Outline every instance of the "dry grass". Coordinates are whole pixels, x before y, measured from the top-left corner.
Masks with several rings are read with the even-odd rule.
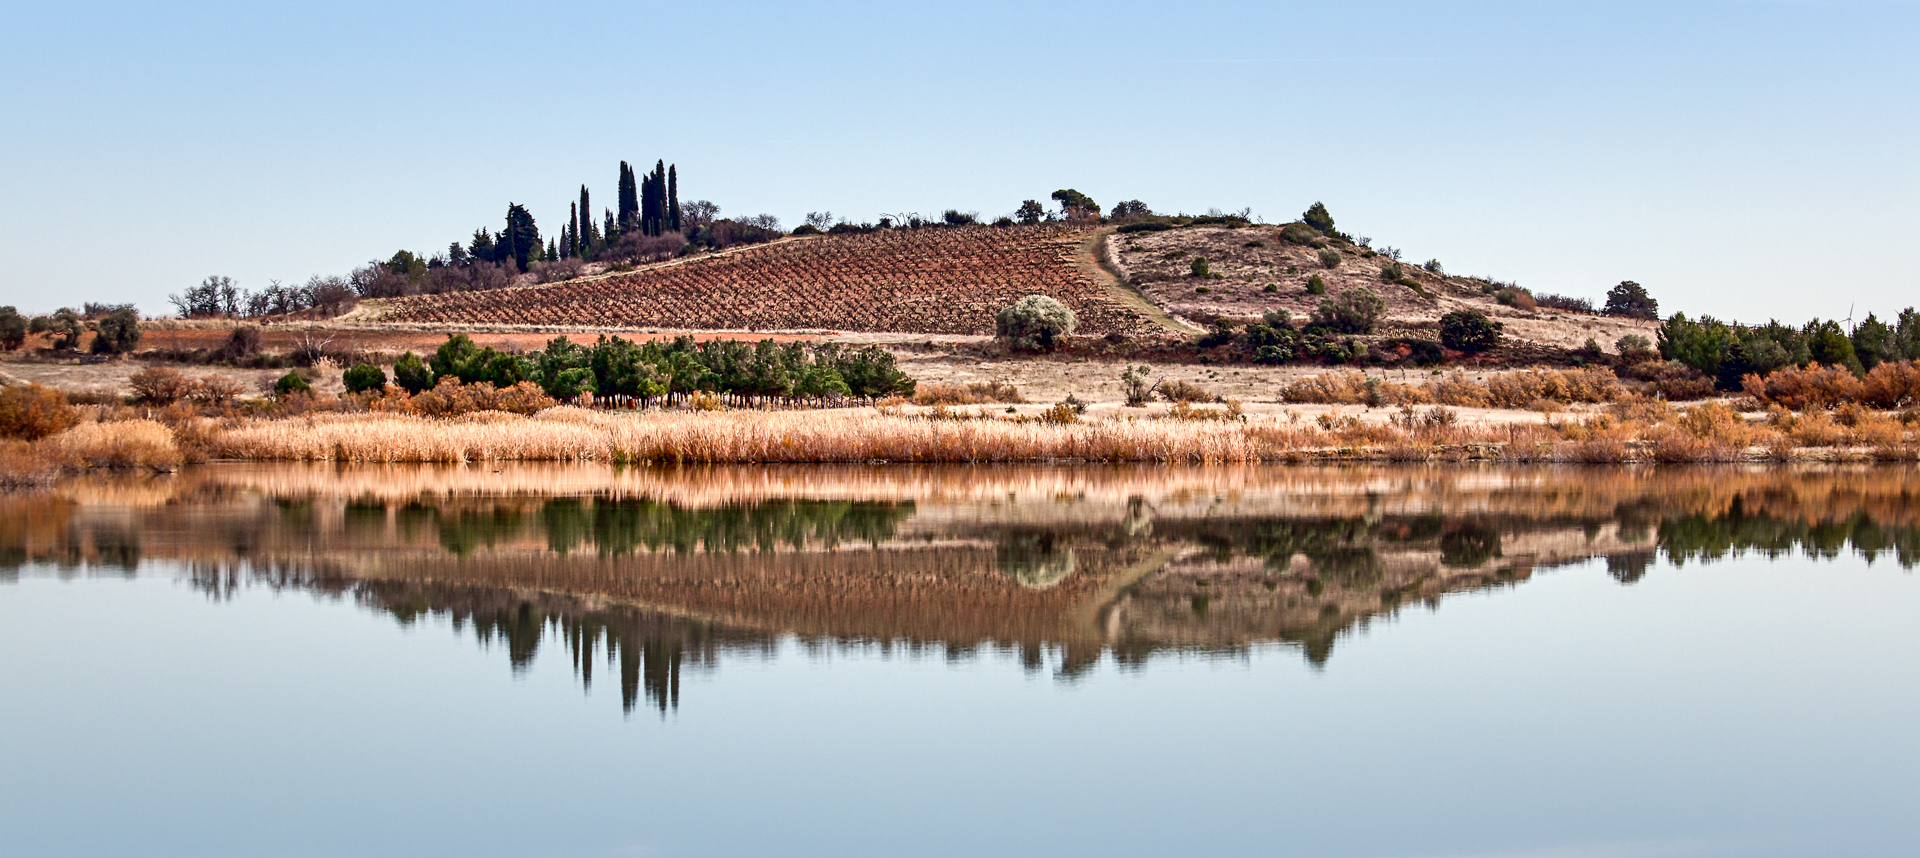
[[[97,468],[137,468],[157,470],[174,470],[183,462],[183,456],[175,443],[173,431],[163,424],[149,420],[83,423],[57,435],[51,436],[40,442],[58,463],[78,469]]]

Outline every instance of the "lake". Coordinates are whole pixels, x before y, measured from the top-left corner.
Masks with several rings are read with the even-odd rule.
[[[1920,854],[1920,584],[1920,471],[1912,467],[834,467],[654,469],[561,465],[438,467],[214,464],[156,478],[90,478],[0,499],[0,847],[5,855],[1026,856],[1744,856]]]

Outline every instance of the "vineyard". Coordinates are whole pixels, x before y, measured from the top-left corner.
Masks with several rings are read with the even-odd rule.
[[[798,239],[631,271],[532,287],[399,298],[367,308],[360,321],[462,325],[513,325],[768,331],[826,329],[843,331],[942,334],[992,334],[995,312],[1030,294],[1048,294],[1074,309],[1081,334],[1144,333],[1155,327],[1143,314],[1113,299],[1087,268],[1075,262],[1083,233],[1062,227],[899,229]]]

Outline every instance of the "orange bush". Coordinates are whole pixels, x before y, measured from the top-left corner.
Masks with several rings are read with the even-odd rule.
[[[1815,362],[1803,368],[1785,368],[1766,375],[1748,374],[1742,380],[1743,391],[1764,403],[1775,404],[1798,411],[1816,408],[1829,408],[1842,403],[1860,401],[1865,391],[1860,381],[1844,367],[1835,365],[1823,366]]]
[[[1866,404],[1883,409],[1892,409],[1920,403],[1920,361],[1883,362],[1868,373],[1862,381],[1862,399]]]
[[[79,421],[79,415],[60,391],[35,384],[8,386],[0,392],[0,437],[34,440],[57,433],[73,426]]]

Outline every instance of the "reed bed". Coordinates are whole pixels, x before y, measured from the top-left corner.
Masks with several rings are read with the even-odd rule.
[[[528,417],[493,413],[448,420],[397,414],[326,414],[241,424],[206,441],[211,455],[229,459],[374,463],[451,463],[507,461],[583,461],[673,464],[1027,463],[1073,461],[1121,463],[1237,464],[1278,461],[1335,460],[1565,462],[1724,462],[1816,458],[1842,460],[1914,460],[1920,452],[1908,427],[1890,418],[1865,412],[1836,418],[1820,413],[1752,421],[1714,402],[1677,411],[1664,404],[1626,400],[1609,412],[1581,420],[1478,426],[1458,425],[1437,408],[1423,416],[1409,407],[1389,424],[1328,416],[1314,423],[1115,419],[1068,423],[987,419],[937,420],[890,414],[747,412],[612,414],[562,406]]]

